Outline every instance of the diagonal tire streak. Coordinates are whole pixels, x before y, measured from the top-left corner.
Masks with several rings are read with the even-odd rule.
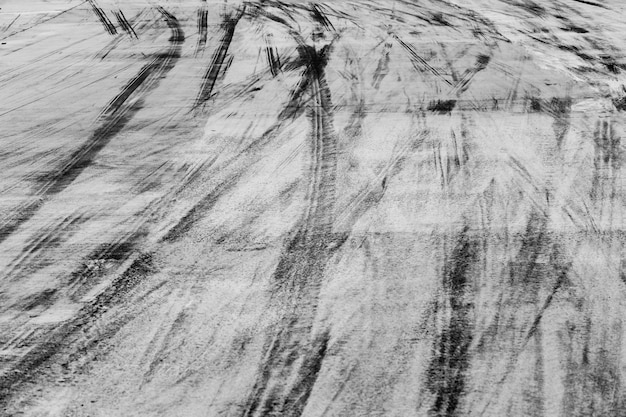
[[[160,6],[157,10],[163,15],[172,34],[167,49],[156,55],[154,59],[143,67],[136,76],[131,79],[122,90],[103,110],[100,114],[97,121],[99,125],[87,141],[62,162],[56,172],[41,179],[43,183],[36,192],[34,200],[20,207],[16,216],[0,227],[0,244],[4,241],[22,225],[32,218],[47,201],[64,190],[87,168],[102,149],[122,130],[141,108],[140,101],[158,86],[161,80],[175,65],[181,55],[181,49],[185,39],[184,33],[177,19]]]

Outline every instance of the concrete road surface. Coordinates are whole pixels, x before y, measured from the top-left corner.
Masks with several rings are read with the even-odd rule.
[[[363,0],[359,1],[75,0],[4,0],[0,5],[0,410],[2,416],[241,416],[487,416],[626,416],[626,257],[625,213],[626,3],[621,0]]]

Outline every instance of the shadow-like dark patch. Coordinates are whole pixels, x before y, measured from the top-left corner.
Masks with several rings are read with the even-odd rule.
[[[615,98],[612,100],[613,104],[618,110],[622,111],[626,111],[626,96],[622,96],[622,97]]]
[[[21,308],[24,310],[29,311],[34,309],[40,307],[45,309],[54,303],[58,289],[48,289],[27,298],[21,303]]]
[[[456,104],[456,100],[438,100],[432,101],[428,104],[427,110],[440,114],[450,114],[453,109],[455,108]]]
[[[431,19],[432,23],[442,26],[454,26],[448,22],[443,14],[443,13],[438,12],[432,14]]]
[[[535,97],[530,97],[528,98],[529,102],[529,111],[532,112],[540,112],[542,109],[542,103],[540,99]]]

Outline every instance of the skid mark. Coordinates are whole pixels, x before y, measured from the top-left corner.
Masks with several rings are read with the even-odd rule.
[[[119,10],[113,12],[117,19],[120,26],[128,35],[137,39],[138,39],[137,33],[135,31],[132,26],[128,21],[122,11],[123,10]]]
[[[273,334],[268,335],[265,358],[258,372],[257,378],[242,416],[282,415],[300,416],[304,410],[322,365],[329,337],[328,333],[313,334],[312,329],[321,283],[326,265],[335,250],[339,248],[347,238],[347,234],[333,233],[337,155],[332,120],[332,105],[330,91],[325,78],[325,67],[328,61],[329,47],[316,51],[314,47],[300,44],[298,50],[302,58],[308,64],[300,84],[306,84],[312,98],[308,111],[308,116],[311,122],[311,159],[309,173],[308,203],[303,218],[293,231],[284,249],[272,278],[272,293],[276,306],[285,312]]]
[[[158,53],[152,61],[144,66],[134,78],[130,80],[122,90],[101,112],[97,121],[100,125],[83,145],[62,162],[56,172],[45,175],[41,180],[41,185],[32,201],[18,209],[18,213],[0,228],[0,243],[13,233],[24,223],[34,216],[35,214],[47,200],[66,189],[91,163],[100,151],[119,133],[141,108],[141,99],[157,87],[161,79],[173,68],[181,54],[181,46],[185,39],[184,34],[176,18],[160,6],[157,10],[164,16],[172,33],[169,46],[164,52]],[[132,97],[138,100],[128,100]]]
[[[91,6],[93,11],[96,15],[102,24],[106,32],[112,35],[117,34],[117,30],[106,14],[97,4],[94,0],[88,0]]]
[[[202,84],[200,90],[193,107],[195,109],[205,104],[211,97],[214,88],[220,76],[224,72],[226,65],[227,54],[235,33],[235,29],[245,10],[245,6],[239,9],[234,17],[229,15],[225,16],[222,26],[224,33],[212,58],[211,62],[204,75]]]
[[[198,40],[195,53],[196,56],[202,52],[203,52],[206,45],[208,34],[208,10],[206,0],[203,0],[202,5],[198,10],[197,13]]]

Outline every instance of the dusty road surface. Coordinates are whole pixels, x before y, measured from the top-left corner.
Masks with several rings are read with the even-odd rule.
[[[626,416],[626,312],[625,211],[626,5],[622,0],[507,0],[219,1],[7,0],[0,3],[0,410],[2,416],[493,416]]]

